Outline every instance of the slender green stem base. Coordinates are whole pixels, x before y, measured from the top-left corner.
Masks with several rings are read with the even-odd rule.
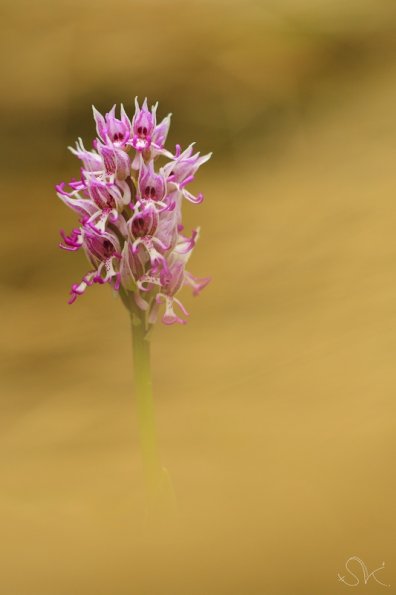
[[[146,484],[150,498],[157,499],[161,491],[162,473],[156,440],[153,397],[152,390],[150,362],[150,342],[148,338],[144,312],[136,308],[131,313],[132,339],[134,367],[135,389],[140,442],[142,454]]]
[[[147,322],[146,315],[136,304],[132,293],[123,291],[119,293],[130,315],[132,335],[132,339],[134,370],[135,398],[136,402],[140,444],[148,499],[149,509],[153,511],[176,509],[176,503],[171,481],[168,472],[161,464],[157,445],[155,424],[154,405],[151,378],[150,355],[150,341],[149,336],[150,326]]]

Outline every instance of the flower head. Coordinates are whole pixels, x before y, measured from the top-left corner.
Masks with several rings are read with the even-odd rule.
[[[79,216],[79,225],[68,235],[62,230],[60,248],[69,251],[84,250],[91,267],[80,282],[71,287],[69,303],[73,302],[93,284],[110,284],[115,291],[132,294],[137,306],[146,313],[150,324],[156,321],[160,307],[164,305],[162,320],[165,324],[184,323],[188,313],[177,295],[184,285],[190,286],[195,296],[208,284],[209,278],[198,279],[185,268],[198,239],[199,229],[193,230],[190,236],[183,234],[182,215],[183,198],[197,204],[203,200],[203,194],[194,195],[185,189],[194,178],[200,166],[210,158],[211,154],[201,156],[193,151],[193,144],[183,152],[178,144],[174,155],[164,148],[170,124],[170,114],[157,125],[156,115],[157,104],[149,110],[146,98],[141,106],[135,99],[135,115],[130,120],[122,105],[118,119],[115,106],[104,116],[93,108],[98,138],[93,140],[93,150],[87,150],[80,138],[70,151],[81,161],[81,178],[70,182],[68,191],[63,182],[56,187],[59,198]],[[157,159],[167,160],[160,168],[156,163]]]

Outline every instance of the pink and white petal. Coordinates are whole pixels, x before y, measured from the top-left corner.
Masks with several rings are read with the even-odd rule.
[[[152,135],[152,143],[156,145],[158,148],[162,149],[166,141],[167,136],[169,131],[171,119],[171,114],[169,114],[156,126]]]
[[[77,298],[83,294],[89,286],[92,286],[95,281],[95,277],[98,271],[94,270],[87,273],[83,278],[79,284],[73,284],[70,293],[71,297],[68,302],[69,305],[75,302]]]
[[[131,130],[131,122],[124,108],[123,104],[121,104],[121,111],[120,109],[121,117],[121,121],[130,132]]]
[[[180,235],[179,240],[175,248],[175,252],[182,254],[186,254],[192,251],[196,244],[199,238],[200,228],[198,227],[197,229],[192,231],[191,239],[185,236]]]
[[[184,188],[183,188],[182,192],[184,197],[192,203],[195,204],[199,204],[203,202],[204,198],[203,194],[201,193],[200,193],[196,196],[191,193]]]
[[[184,284],[192,288],[192,292],[194,296],[198,296],[201,291],[210,283],[211,279],[210,277],[203,278],[199,278],[186,271],[185,270],[184,277]]]
[[[131,266],[128,243],[126,242],[124,245],[121,255],[120,270],[121,278],[121,282],[124,288],[131,291],[135,290],[136,286],[136,281],[134,273]]]
[[[127,205],[131,202],[131,190],[129,185],[126,181],[122,180],[118,180],[117,183],[122,192],[121,199],[121,203],[122,207],[126,206]],[[124,209],[122,208],[119,210],[121,211]]]
[[[62,192],[58,192],[57,194],[64,204],[70,208],[79,215],[83,217],[92,217],[98,210],[98,208],[94,202],[89,199],[81,198],[78,194],[74,197],[67,193]]]
[[[147,311],[149,307],[149,303],[147,301],[143,299],[139,292],[140,291],[135,291],[134,294],[134,298],[135,302],[140,309],[144,311]]]
[[[149,274],[145,274],[137,281],[137,285],[140,290],[146,292],[150,291],[153,288],[149,286],[151,285],[156,285],[160,286],[162,285],[159,277],[154,276]]]
[[[162,322],[167,325],[171,325],[176,323],[181,324],[186,324],[186,321],[176,314],[174,310],[174,304],[177,304],[180,308],[185,316],[188,316],[188,313],[180,301],[173,297],[160,293],[156,297],[156,302],[161,303],[165,302],[165,312],[162,318]]]
[[[148,319],[149,324],[154,324],[157,322],[158,314],[160,307],[160,305],[155,299],[152,304]]]
[[[92,107],[93,111],[93,115],[96,125],[96,129],[99,137],[104,141],[106,140],[106,127],[105,120],[102,114],[93,106]]]

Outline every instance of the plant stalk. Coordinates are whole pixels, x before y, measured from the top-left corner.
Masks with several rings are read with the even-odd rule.
[[[133,360],[134,364],[135,396],[136,401],[140,443],[146,486],[150,500],[157,500],[162,490],[162,472],[157,445],[151,376],[150,355],[150,341],[147,335],[146,319],[145,313],[133,305],[130,309],[132,332]]]

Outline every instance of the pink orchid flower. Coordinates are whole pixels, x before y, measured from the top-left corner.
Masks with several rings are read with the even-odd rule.
[[[77,214],[80,223],[68,235],[62,230],[60,248],[70,252],[83,249],[91,267],[79,283],[72,285],[69,303],[73,303],[93,284],[108,284],[126,300],[130,296],[141,311],[146,312],[149,323],[155,323],[161,306],[166,307],[161,319],[165,324],[184,323],[188,314],[178,296],[183,286],[189,286],[195,296],[209,283],[209,278],[197,278],[185,269],[199,237],[199,228],[192,231],[191,235],[185,235],[182,223],[182,203],[184,198],[194,203],[202,202],[203,194],[194,195],[186,190],[186,186],[193,181],[198,170],[212,155],[193,154],[193,144],[183,152],[178,144],[174,155],[164,147],[170,124],[170,114],[157,125],[156,117],[157,104],[149,110],[146,98],[140,108],[136,98],[134,114],[131,121],[121,105],[120,118],[115,117],[116,105],[104,117],[93,107],[98,137],[93,142],[93,150],[87,150],[80,138],[70,151],[81,161],[81,177],[71,181],[67,187],[63,182],[56,187],[59,199]],[[166,160],[159,168],[156,163]]]
[[[97,130],[98,136],[103,142],[112,142],[116,147],[126,146],[130,139],[131,133],[131,123],[125,112],[123,105],[121,105],[121,118],[117,119],[115,116],[116,105],[114,105],[109,113],[107,113],[104,118],[93,106],[93,112]]]

